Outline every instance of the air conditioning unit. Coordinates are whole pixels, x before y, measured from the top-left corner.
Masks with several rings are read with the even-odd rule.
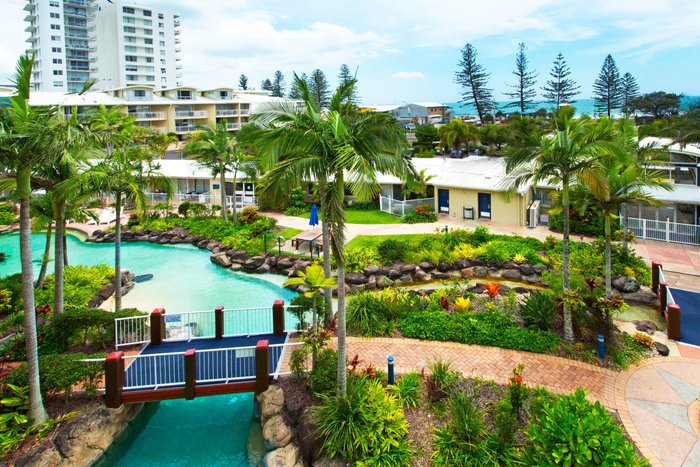
[[[538,224],[539,218],[540,204],[540,200],[534,200],[530,206],[528,212],[528,228],[535,228]]]

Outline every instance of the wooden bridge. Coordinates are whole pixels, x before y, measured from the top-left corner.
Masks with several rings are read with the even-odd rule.
[[[181,398],[192,399],[196,397],[243,392],[262,392],[267,389],[270,379],[288,373],[288,361],[293,347],[301,344],[288,341],[289,333],[297,331],[297,320],[284,305],[284,301],[278,300],[269,308],[226,309],[222,307],[211,310],[168,314],[162,309],[156,309],[149,315],[115,319],[115,338],[117,349],[104,360],[105,371],[106,403],[108,407],[115,408],[123,404]],[[120,348],[141,346],[141,351],[136,354],[127,354]]]

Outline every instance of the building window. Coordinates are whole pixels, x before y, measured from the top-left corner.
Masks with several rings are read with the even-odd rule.
[[[124,36],[124,41],[128,43],[134,43],[136,42],[136,38],[132,36]]]
[[[153,35],[153,30],[151,29],[144,29],[144,34],[147,35]]]
[[[61,29],[60,25],[56,24],[51,24],[50,27],[50,29],[55,30],[59,30]]]
[[[166,60],[164,59],[160,59],[160,64],[162,65],[166,65]]]
[[[135,18],[127,17],[123,17],[123,23],[128,24],[135,24]]]
[[[137,47],[131,46],[125,46],[125,52],[128,52],[133,53],[137,52]]]
[[[150,82],[153,81],[153,82],[155,81],[155,77],[153,76],[146,76],[146,81]]]
[[[164,27],[164,23],[160,22],[159,21],[158,26],[161,29],[165,28]]]
[[[57,1],[50,1],[49,4],[50,7],[59,7],[59,2]]]
[[[163,13],[159,13],[158,15],[158,19],[164,19],[164,15]]]
[[[54,87],[61,87],[63,86],[63,82],[61,81],[54,81],[53,84]]]
[[[50,14],[50,18],[60,19],[60,14],[58,13],[51,12]]]
[[[132,14],[136,13],[135,12],[135,9],[130,7],[123,7],[123,13]]]
[[[146,64],[147,63],[153,63],[153,57],[145,57]]]
[[[159,46],[161,47],[165,47],[165,42],[163,41],[159,41]]]
[[[136,56],[126,55],[125,57],[125,61],[130,62],[135,62],[137,61],[137,57]]]
[[[161,56],[165,56],[166,54],[165,50],[160,50],[160,54]]]
[[[145,45],[146,44],[152,45],[153,43],[153,39],[149,38],[145,38],[144,41]]]
[[[144,27],[145,26],[152,26],[152,20],[143,20]]]
[[[51,61],[55,64],[62,64],[62,59],[54,59]]]
[[[63,75],[63,71],[61,70],[53,70],[53,75],[57,76],[61,76]]]
[[[153,48],[147,47],[145,49],[144,47],[145,53],[149,54],[153,54],[154,50]]]
[[[136,31],[137,30],[133,27],[128,26],[124,26],[124,28],[123,28],[125,33],[135,33]]]
[[[151,17],[152,15],[152,11],[148,10],[144,10],[143,13],[144,16]]]
[[[127,74],[126,77],[126,79],[130,81],[134,81],[138,80],[138,75]]]
[[[162,38],[166,37],[165,36],[164,32],[162,31],[159,32],[159,37]]]
[[[61,40],[61,36],[52,35],[51,38],[52,41],[59,41]]]
[[[128,72],[134,72],[138,71],[138,67],[135,65],[125,65],[125,70]]]
[[[52,52],[55,53],[60,53],[62,52],[62,48],[58,47],[52,47]]]
[[[160,70],[161,74],[166,74],[166,68],[161,68]]]

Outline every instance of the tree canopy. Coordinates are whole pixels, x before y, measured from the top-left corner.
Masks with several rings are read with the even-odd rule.
[[[580,93],[580,88],[574,80],[568,78],[571,72],[561,51],[555,59],[550,74],[551,78],[542,89],[544,91],[543,95],[544,99],[553,104],[557,110],[564,104],[570,104],[575,102],[574,97]]]
[[[477,52],[475,47],[471,44],[467,43],[461,52],[461,57],[458,63],[459,68],[456,73],[455,80],[457,84],[461,85],[463,89],[461,102],[468,103],[472,103],[476,108],[479,118],[483,121],[485,116],[494,107],[494,103],[492,95],[492,90],[487,87],[490,74],[485,71],[484,67],[477,62]]]
[[[516,83],[508,86],[515,90],[504,94],[514,100],[507,106],[517,108],[521,113],[525,113],[527,107],[534,103],[534,99],[536,95],[535,87],[537,74],[533,71],[529,71],[529,65],[527,57],[525,53],[526,47],[524,43],[520,43],[516,58],[515,69],[511,72],[516,78]]]
[[[594,107],[597,114],[606,114],[609,119],[613,110],[620,108],[622,105],[622,91],[620,73],[612,56],[608,54],[604,61],[598,76],[593,85],[594,97]]]

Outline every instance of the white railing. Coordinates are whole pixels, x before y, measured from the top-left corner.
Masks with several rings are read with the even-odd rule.
[[[237,130],[240,128],[240,124],[236,123],[227,123],[227,129],[230,130]]]
[[[236,208],[239,209],[251,205],[257,205],[257,198],[253,195],[248,195],[244,194],[240,195],[235,195]],[[227,204],[229,207],[233,205],[234,200],[234,196],[227,196]]]
[[[221,349],[195,350],[196,383],[226,383],[239,380],[255,378],[256,374],[255,346],[242,347]]]
[[[184,340],[189,341],[196,339],[211,338],[215,337],[215,317],[213,311],[196,311],[192,312],[170,313],[164,314],[165,328],[164,341],[180,341]]]
[[[179,204],[186,201],[199,203],[208,205],[220,203],[220,197],[216,196],[213,200],[210,191],[206,193],[198,194],[189,194],[181,193],[173,194],[170,201],[176,204]],[[257,198],[251,194],[239,194],[235,196],[236,207],[240,209],[247,206],[257,204]],[[164,202],[168,201],[166,193],[145,193],[149,198],[151,204],[159,202]],[[227,204],[230,208],[233,204],[234,200],[234,196],[227,196]]]
[[[671,288],[667,286],[665,289],[666,291],[666,300],[667,306],[669,305],[676,304],[676,303],[671,291]],[[667,282],[664,275],[663,270],[660,266],[659,269],[659,283],[667,283]],[[668,310],[663,310],[664,314]]]
[[[216,117],[234,116],[238,116],[239,112],[237,109],[217,109],[216,112]]]
[[[197,126],[195,125],[179,125],[175,127],[175,132],[177,133],[192,132],[197,130]]]
[[[628,229],[632,231],[638,239],[649,239],[670,242],[700,245],[700,225],[677,223],[668,221],[660,221],[636,218],[628,218]],[[622,224],[623,219],[622,216],[620,219]]]
[[[189,111],[191,110],[185,111],[181,110],[175,112],[175,117],[178,118],[200,118],[209,116],[207,111]]]
[[[123,390],[177,386],[185,384],[184,357],[184,352],[172,352],[174,353],[152,354],[144,355],[124,356],[125,364],[125,375]]]
[[[141,344],[150,342],[150,319],[149,315],[121,318],[115,319],[115,347],[118,348],[121,346]]]
[[[134,117],[138,120],[143,119],[163,119],[167,118],[165,112],[133,112],[129,113],[129,115]]]
[[[417,207],[427,204],[434,208],[434,198],[429,198],[409,200],[397,200],[387,196],[380,195],[380,210],[384,212],[402,217],[407,213],[415,211]]]
[[[275,344],[269,345],[269,351],[273,362],[277,362],[276,367],[271,369],[270,375],[276,378],[281,375],[291,374],[290,359],[293,348],[304,345],[303,342],[286,342],[282,344]]]

